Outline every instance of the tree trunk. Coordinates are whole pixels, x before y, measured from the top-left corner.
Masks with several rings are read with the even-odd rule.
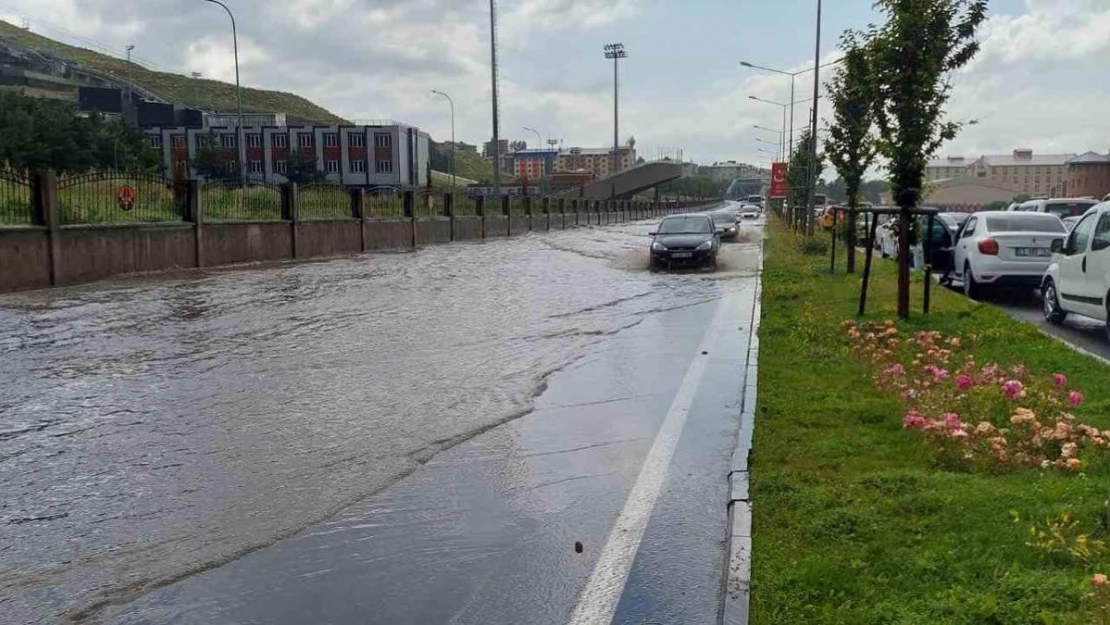
[[[909,248],[911,216],[909,208],[902,206],[900,211],[898,257],[898,289],[897,300],[898,316],[902,319],[908,319],[909,313],[910,255]]]
[[[854,196],[849,196],[849,205],[845,227],[847,234],[847,254],[846,273],[851,274],[855,273],[856,250],[857,238],[856,234],[857,222],[857,198]]]

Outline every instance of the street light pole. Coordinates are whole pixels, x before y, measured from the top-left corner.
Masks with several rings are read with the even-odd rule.
[[[451,185],[453,189],[456,186],[455,161],[456,146],[455,131],[455,110],[452,98],[447,94],[443,92],[431,89],[431,93],[439,95],[447,99],[450,105],[451,119],[451,139],[452,143],[451,154]]]
[[[539,155],[541,165],[540,166],[540,189],[541,193],[545,192],[544,185],[544,177],[542,169],[543,158],[542,149],[543,140],[541,135],[538,130],[528,127],[523,127],[524,130],[534,133],[537,138],[537,150],[542,151]]]
[[[490,0],[490,18],[491,30],[490,35],[491,59],[492,114],[493,181],[494,194],[500,197],[500,161],[499,136],[498,89],[497,54],[496,47],[496,11],[495,0]]]
[[[605,57],[614,61],[614,146],[613,151],[612,174],[616,174],[619,170],[619,68],[619,60],[623,58],[627,58],[627,54],[622,43],[613,43],[604,45]]]
[[[131,52],[135,47],[132,43],[126,46],[128,73],[128,104],[129,110],[133,105],[133,84],[132,71]]]
[[[220,0],[204,0],[222,7],[227,13],[231,21],[233,38],[233,51],[235,68],[236,86],[237,114],[238,119],[236,137],[236,147],[238,155],[241,185],[245,186],[246,182],[245,152],[243,120],[240,79],[237,45],[237,32],[235,19],[231,10]]]
[[[812,236],[814,232],[815,217],[814,213],[815,207],[816,184],[818,179],[817,162],[817,130],[818,126],[820,55],[821,27],[822,0],[817,0],[817,11],[815,45],[815,55],[813,85],[813,100],[811,122],[810,171],[808,172],[809,184],[806,221],[806,231],[808,235]]]

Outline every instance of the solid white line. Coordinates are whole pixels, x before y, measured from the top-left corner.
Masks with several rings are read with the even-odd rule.
[[[621,512],[596,563],[591,575],[580,595],[570,620],[570,625],[610,625],[652,511],[664,484],[677,443],[685,424],[693,400],[707,365],[708,356],[701,354],[711,348],[726,314],[733,308],[728,301],[736,295],[730,294],[723,297],[699,345]]]

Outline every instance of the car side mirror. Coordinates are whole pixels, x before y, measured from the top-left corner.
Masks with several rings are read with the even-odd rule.
[[[1051,253],[1062,253],[1064,248],[1064,239],[1054,239],[1051,243]]]
[[[653,237],[657,235],[657,232],[655,231],[650,231],[649,233],[648,231],[648,236],[652,236]]]

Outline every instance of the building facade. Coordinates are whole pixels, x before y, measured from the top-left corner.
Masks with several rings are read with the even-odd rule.
[[[205,141],[219,140],[220,153],[230,171],[235,171],[240,159],[245,163],[248,177],[275,183],[284,183],[288,159],[295,150],[315,157],[318,170],[325,172],[328,180],[350,186],[421,186],[426,184],[430,165],[429,135],[414,127],[398,124],[387,126],[320,125],[310,126],[263,126],[243,127],[244,145],[238,145],[237,129],[231,126],[202,128],[174,127],[151,128],[143,130],[154,147],[162,151],[166,171],[178,178],[196,177],[196,171],[190,166]]]
[[[1092,197],[1100,200],[1110,192],[1110,155],[1105,155],[1092,152],[1088,152],[1070,160],[1068,164],[1068,187],[1073,197]]]
[[[555,159],[554,172],[584,172],[599,176],[605,176],[612,173],[613,157],[613,148],[586,148],[574,147],[559,151]],[[636,155],[634,147],[630,145],[621,146],[618,155],[620,171],[630,168],[635,163]]]
[[[962,157],[952,157],[930,161],[926,168],[926,180],[933,181],[955,178],[970,177],[990,182],[992,185],[1015,189],[1015,194],[1025,194],[1033,196],[1065,197],[1069,195],[1069,179],[1068,162],[1074,158],[1075,154],[1036,154],[1030,149],[1018,149],[1007,155],[986,155],[966,163]]]
[[[516,151],[513,155],[513,173],[520,178],[535,181],[553,172],[559,151],[552,149],[532,149]]]

